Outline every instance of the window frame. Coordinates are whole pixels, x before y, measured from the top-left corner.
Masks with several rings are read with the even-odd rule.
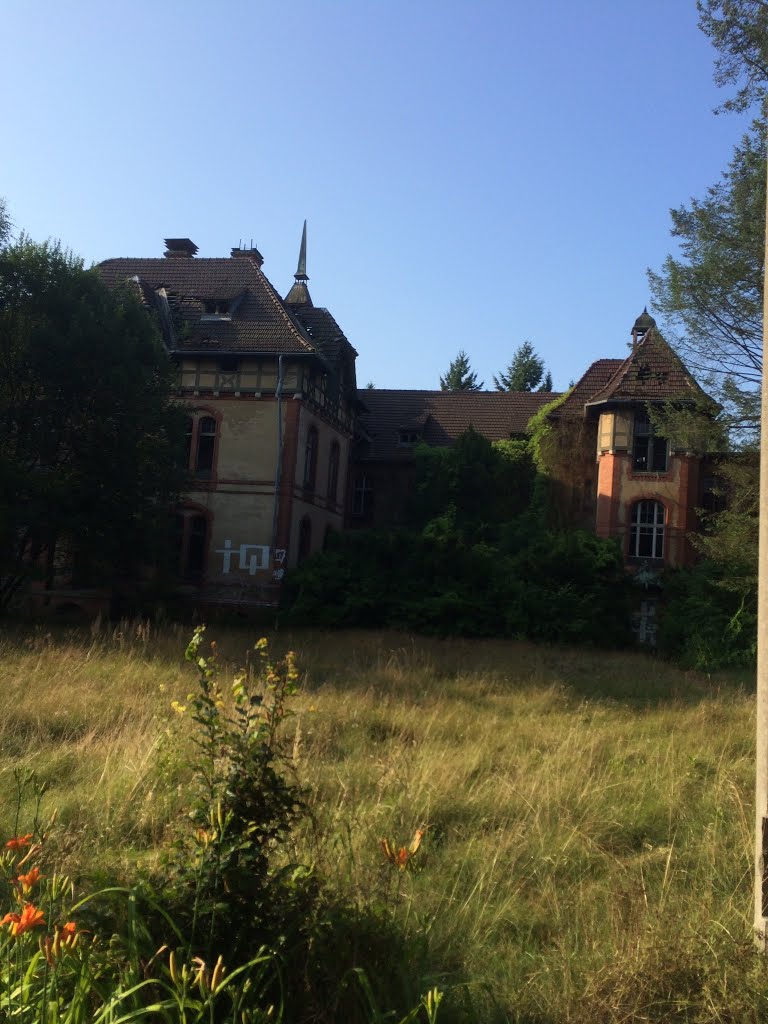
[[[214,410],[202,407],[186,411],[186,469],[196,484],[206,485],[216,481],[221,420],[221,415]],[[204,450],[208,453],[207,458],[200,460]],[[201,467],[201,461],[211,464]],[[203,449],[203,442],[209,442]]]
[[[319,433],[317,427],[313,424],[308,428],[305,441],[304,454],[304,469],[302,485],[305,492],[314,493],[316,488],[316,482],[319,442]]]
[[[181,529],[177,534],[177,575],[179,580],[185,583],[198,585],[204,582],[207,573],[211,533],[211,517],[209,511],[197,505],[186,504],[178,507],[175,512],[177,520],[181,520]],[[202,524],[202,543],[200,547],[199,566],[190,567],[190,553],[193,547],[193,540],[195,536],[195,524]]]
[[[331,445],[329,455],[328,469],[327,488],[326,496],[329,503],[337,504],[338,495],[339,471],[340,465],[340,445],[338,441],[334,440]]]
[[[352,501],[352,517],[356,519],[363,520],[371,518],[373,513],[374,489],[370,476],[367,473],[363,472],[356,475],[353,486]]]
[[[632,469],[634,473],[667,473],[669,466],[669,439],[659,437],[656,433],[648,412],[635,412],[633,427],[632,452]]]
[[[628,558],[632,561],[652,561],[658,563],[663,562],[665,557],[667,522],[667,510],[664,504],[656,498],[644,498],[633,502],[630,509]],[[650,539],[650,553],[642,553],[641,548],[645,539]]]

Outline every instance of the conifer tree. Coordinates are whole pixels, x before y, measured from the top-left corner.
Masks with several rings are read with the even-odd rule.
[[[526,392],[552,390],[552,380],[550,371],[545,372],[544,361],[538,355],[529,341],[525,341],[516,351],[506,370],[493,377],[497,391]]]
[[[484,382],[477,383],[477,374],[471,370],[468,356],[462,349],[451,363],[445,375],[440,377],[440,386],[442,391],[474,391],[483,390]]]

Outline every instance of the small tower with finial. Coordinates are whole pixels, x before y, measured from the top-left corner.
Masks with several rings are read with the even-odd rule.
[[[656,328],[656,321],[648,314],[647,307],[644,307],[643,313],[637,318],[633,326],[631,334],[632,339],[631,344],[632,351],[635,352],[639,343],[643,340],[649,331]]]
[[[299,257],[294,283],[285,298],[286,305],[297,305],[314,306],[307,286],[308,276],[306,272],[306,249],[307,223],[305,218],[303,226]]]

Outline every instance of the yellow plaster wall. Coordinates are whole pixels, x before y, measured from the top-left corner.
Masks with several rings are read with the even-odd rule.
[[[274,399],[266,400],[251,399],[222,401],[219,406],[222,412],[217,467],[218,479],[274,480],[278,455],[278,404]],[[286,417],[283,411],[283,424]]]
[[[193,492],[189,495],[189,501],[204,508],[211,514],[209,540],[206,568],[206,580],[211,583],[254,581],[254,576],[261,580],[271,569],[271,551],[267,552],[256,549],[271,547],[274,500],[273,491],[265,488],[260,493],[256,490],[231,493],[227,491]],[[254,575],[249,572],[252,557],[258,566],[264,565]],[[225,553],[228,548],[234,553],[228,558]]]

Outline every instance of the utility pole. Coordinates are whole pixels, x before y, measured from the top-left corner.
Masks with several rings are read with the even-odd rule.
[[[757,947],[763,952],[768,952],[768,378],[768,215],[766,225],[763,294],[763,343],[760,442],[759,541],[758,586],[757,685],[756,784],[755,888],[754,895],[754,936]],[[764,126],[768,126],[768,100],[764,106]],[[768,179],[766,185],[766,209],[768,212]]]

